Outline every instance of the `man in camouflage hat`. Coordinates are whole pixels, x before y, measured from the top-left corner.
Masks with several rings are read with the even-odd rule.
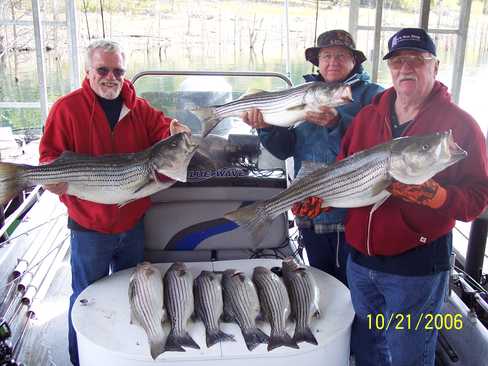
[[[351,35],[343,30],[332,30],[321,34],[317,40],[317,46],[305,49],[305,59],[318,67],[318,74],[304,75],[305,81],[342,82],[346,81],[351,84],[353,102],[337,108],[322,107],[321,113],[308,112],[305,122],[291,129],[266,125],[259,110],[250,110],[242,116],[244,121],[257,129],[262,143],[273,155],[283,160],[292,156],[294,161],[295,176],[298,172],[303,161],[319,162],[325,165],[333,163],[339,150],[342,136],[353,118],[363,106],[369,104],[372,98],[384,88],[369,82],[369,76],[363,69],[362,64],[366,59],[365,55],[357,49]],[[320,208],[321,198],[313,197],[293,206],[292,212],[295,214],[303,244],[306,249],[310,265],[329,273],[347,285],[346,276],[346,264],[348,253],[344,240],[344,227],[345,209],[331,209],[326,212]]]

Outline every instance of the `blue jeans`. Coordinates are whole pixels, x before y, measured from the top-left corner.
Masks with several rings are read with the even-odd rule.
[[[90,231],[85,231],[71,230],[71,263],[72,285],[72,294],[70,298],[69,311],[69,325],[68,334],[70,359],[73,365],[78,366],[79,362],[76,333],[73,327],[71,316],[71,311],[78,295],[88,286],[98,280],[114,272],[132,267],[144,260],[144,225],[142,219],[134,228],[125,232],[118,234],[106,234]]]
[[[437,330],[428,330],[428,319],[439,312],[445,299],[448,282],[448,271],[426,276],[403,276],[371,270],[356,263],[349,258],[347,269],[347,276],[351,292],[352,302],[356,315],[353,325],[351,339],[351,349],[356,359],[356,366],[434,366],[436,342],[438,334]],[[429,325],[434,327],[434,321]]]
[[[312,267],[317,268],[333,276],[347,286],[346,269],[347,261],[349,253],[348,245],[345,242],[344,232],[335,232],[320,234],[316,234],[312,228],[301,228],[300,231],[310,264]]]

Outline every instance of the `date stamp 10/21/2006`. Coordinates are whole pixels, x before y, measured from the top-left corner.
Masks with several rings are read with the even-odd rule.
[[[412,314],[394,313],[387,315],[380,313],[376,314],[367,314],[368,329],[372,330],[385,331],[390,329],[399,331],[404,330],[424,331],[443,330],[461,330],[463,327],[463,318],[462,314],[439,313],[435,314],[429,313],[421,313],[417,316],[413,316]]]

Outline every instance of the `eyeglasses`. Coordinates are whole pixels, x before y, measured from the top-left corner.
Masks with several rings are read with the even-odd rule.
[[[352,57],[351,54],[345,53],[334,53],[336,54],[330,53],[321,53],[318,58],[323,61],[327,62],[331,62],[334,59],[338,61],[339,62],[343,62],[351,58]]]
[[[107,76],[111,71],[114,76],[114,77],[118,79],[122,77],[125,73],[126,71],[125,69],[117,68],[110,68],[103,66],[95,69],[95,70],[99,76],[103,77]]]
[[[388,59],[387,62],[391,69],[400,69],[406,62],[410,66],[414,68],[419,68],[425,65],[427,61],[433,60],[436,58],[432,56],[412,55],[403,55],[399,56],[395,56]]]

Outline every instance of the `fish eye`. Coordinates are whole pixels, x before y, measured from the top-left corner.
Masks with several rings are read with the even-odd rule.
[[[424,144],[423,146],[422,144],[421,150],[424,151],[428,151],[430,148],[430,144]]]

